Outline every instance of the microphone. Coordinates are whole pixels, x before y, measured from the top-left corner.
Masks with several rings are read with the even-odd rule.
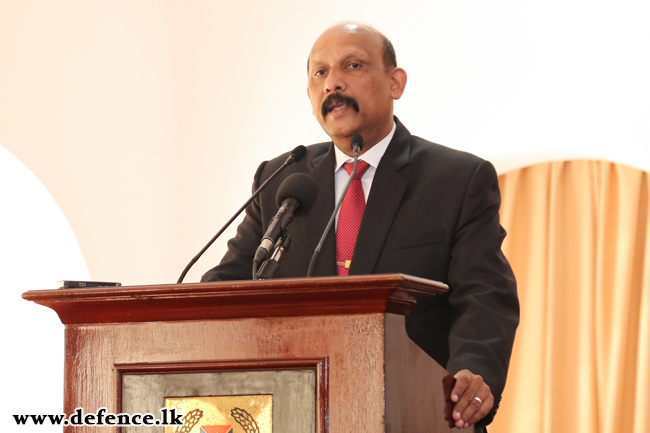
[[[260,186],[244,204],[218,232],[188,264],[183,271],[177,282],[179,284],[181,283],[190,269],[216,240],[232,223],[241,213],[266,187],[269,183],[272,180],[289,165],[299,161],[305,157],[307,150],[305,146],[301,145],[293,149],[283,164]]]
[[[354,134],[351,139],[351,147],[353,151],[355,160],[355,163],[364,144],[363,139],[363,137],[359,134]],[[356,166],[355,169],[354,173],[356,173]]]
[[[256,279],[257,268],[263,261],[267,259],[273,248],[277,240],[284,235],[288,226],[293,220],[294,216],[301,216],[307,214],[315,202],[317,197],[318,189],[314,180],[308,175],[304,173],[294,173],[287,177],[280,186],[277,192],[276,201],[279,207],[278,211],[271,221],[255,254],[253,265],[253,279]]]
[[[341,207],[342,203],[354,177],[357,171],[358,157],[360,152],[363,147],[363,137],[359,134],[354,134],[351,139],[351,145],[354,155],[354,162],[353,169],[343,192],[337,202],[334,210],[315,250],[312,256],[306,277],[311,277],[316,260],[321,250],[327,235]]]
[[[283,165],[285,166],[290,164],[294,162],[297,162],[301,160],[306,156],[307,150],[305,146],[304,145],[300,145],[296,147],[290,152],[290,153],[287,159]]]

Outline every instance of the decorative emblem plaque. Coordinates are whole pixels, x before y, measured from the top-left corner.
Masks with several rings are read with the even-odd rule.
[[[232,396],[190,397],[165,398],[165,404],[167,408],[176,408],[177,412],[184,415],[184,425],[179,427],[165,427],[165,433],[272,433],[272,419],[273,395],[239,395]]]

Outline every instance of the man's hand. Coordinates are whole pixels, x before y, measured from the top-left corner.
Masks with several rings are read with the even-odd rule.
[[[448,405],[451,409],[451,417],[445,417],[449,422],[449,427],[467,428],[473,425],[487,415],[493,407],[494,401],[490,388],[483,380],[480,375],[476,375],[467,370],[461,370],[453,377],[457,380],[450,394]]]

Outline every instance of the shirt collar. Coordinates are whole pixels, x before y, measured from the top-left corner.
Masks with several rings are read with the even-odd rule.
[[[359,159],[364,161],[376,169],[388,146],[393,137],[396,130],[396,124],[394,120],[392,129],[387,136],[362,155]],[[335,172],[342,167],[345,163],[353,160],[353,158],[341,151],[338,147],[334,146],[336,161]]]

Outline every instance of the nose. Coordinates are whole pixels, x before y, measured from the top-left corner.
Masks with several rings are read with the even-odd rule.
[[[335,68],[334,68],[329,71],[326,79],[324,89],[327,94],[334,92],[338,92],[346,90],[346,85],[344,77],[343,72]]]

